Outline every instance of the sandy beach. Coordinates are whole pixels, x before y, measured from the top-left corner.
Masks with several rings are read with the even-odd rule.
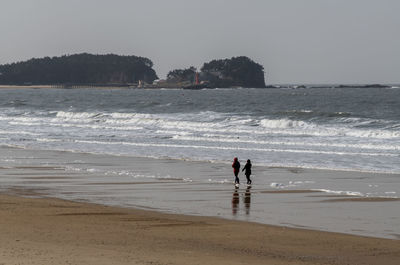
[[[82,153],[23,149],[0,147],[0,193],[21,196],[33,196],[37,198],[55,198],[71,201],[97,204],[118,207],[149,210],[166,213],[200,216],[207,216],[239,221],[254,222],[263,224],[349,234],[398,240],[400,236],[399,224],[398,197],[391,193],[386,196],[386,191],[396,191],[398,175],[355,172],[278,168],[255,166],[254,184],[250,189],[243,183],[237,190],[232,183],[230,164],[162,159],[157,159],[122,156],[99,155]],[[367,191],[374,191],[369,194],[360,194],[359,187]]]
[[[251,189],[243,185],[236,189],[227,177],[231,175],[230,165],[216,163],[103,155],[84,153],[36,150],[0,147],[0,265],[27,264],[47,265],[54,264],[216,264],[352,264],[375,264],[396,265],[400,263],[400,244],[398,227],[398,198],[355,196],[347,192],[331,193],[315,187],[333,180],[340,185],[337,179],[361,180],[366,179],[372,181],[378,178],[393,186],[397,175],[286,168],[254,167],[257,176]]]
[[[72,202],[49,198],[28,198],[6,195],[0,195],[0,264],[119,264],[374,264],[397,265],[400,261],[400,241],[396,240],[371,238],[340,234],[288,228],[214,218],[164,214],[158,212],[102,206],[98,205]]]

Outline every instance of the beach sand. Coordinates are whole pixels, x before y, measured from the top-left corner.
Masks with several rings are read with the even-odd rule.
[[[400,264],[400,240],[395,240],[373,238],[333,233],[289,228],[214,218],[194,216],[175,215],[143,210],[129,209],[74,202],[50,198],[30,198],[2,194],[0,198],[0,264],[36,264],[40,265],[55,264],[186,264],[352,264],[380,264],[391,265]]]
[[[400,240],[400,214],[398,210],[398,175],[324,170],[285,168],[274,168],[255,165],[252,189],[243,184],[237,189],[233,187],[232,173],[230,164],[175,160],[103,155],[57,151],[34,150],[5,147],[0,147],[0,193],[19,196],[47,197],[119,207],[152,210],[160,212],[199,216],[210,216],[232,220],[333,232]]]

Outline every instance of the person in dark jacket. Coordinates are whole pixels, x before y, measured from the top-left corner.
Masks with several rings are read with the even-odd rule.
[[[247,179],[247,184],[250,185],[251,185],[252,182],[250,178],[251,173],[251,169],[252,165],[250,159],[248,159],[247,162],[242,170],[243,171],[245,171],[245,175]]]
[[[232,165],[233,170],[235,178],[235,184],[239,184],[239,180],[238,176],[240,169],[240,164],[237,157],[235,157]]]

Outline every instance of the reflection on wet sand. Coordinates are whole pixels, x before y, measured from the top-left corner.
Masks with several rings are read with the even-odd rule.
[[[236,186],[232,196],[232,213],[233,215],[237,215],[239,208],[240,199],[239,192],[239,188],[237,187]],[[243,202],[245,207],[245,211],[246,215],[249,215],[250,214],[251,196],[251,190],[250,192],[251,187],[247,187],[245,192],[243,194]]]
[[[251,187],[247,187],[247,188],[244,194],[243,201],[245,206],[246,214],[247,215],[251,214],[250,213],[251,196],[251,192],[250,191]]]
[[[232,214],[235,215],[236,215],[239,207],[239,196],[238,189],[240,188],[236,187],[235,188],[235,189],[233,193],[232,200]]]

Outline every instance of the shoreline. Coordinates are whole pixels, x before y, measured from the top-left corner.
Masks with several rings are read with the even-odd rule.
[[[0,89],[138,89],[137,87],[131,86],[111,86],[113,85],[107,86],[81,86],[76,88],[74,87],[64,87],[60,85],[0,85]]]
[[[22,147],[23,146],[6,145],[2,144],[0,148],[18,149],[22,150],[44,152],[50,152],[63,153],[63,152],[79,154],[84,155],[103,156],[107,156],[117,158],[121,157],[125,158],[140,159],[145,159],[159,161],[169,161],[194,163],[217,164],[224,164],[230,166],[232,161],[222,161],[193,159],[166,157],[141,156],[137,156],[126,154],[117,154],[97,152],[92,152],[71,150],[53,149],[38,149]],[[289,166],[281,165],[258,164],[257,166],[261,168],[266,168],[272,170],[274,169],[287,170],[293,173],[297,173],[308,170],[311,171],[325,171],[329,172],[346,173],[371,174],[384,175],[400,175],[400,172],[384,171],[374,170],[352,169],[348,168],[312,167],[306,167],[287,165]]]
[[[13,192],[17,194],[34,195],[120,207],[140,209],[152,209],[164,213],[184,214],[194,216],[211,216],[233,220],[246,221],[288,227],[305,227],[313,230],[326,231],[381,238],[399,239],[398,194],[387,194],[397,198],[352,195],[352,189],[341,189],[346,186],[335,179],[347,179],[351,180],[366,179],[376,180],[397,181],[397,175],[318,170],[285,168],[271,168],[259,166],[253,167],[257,175],[253,179],[254,185],[250,190],[244,185],[234,189],[230,166],[225,164],[167,159],[144,158],[58,151],[51,151],[8,148],[3,147],[0,159],[0,173],[2,177],[0,192]],[[323,179],[333,180],[337,187],[331,192],[325,190],[318,182],[325,183]],[[387,189],[392,189],[390,184]]]
[[[74,202],[52,198],[30,198],[0,194],[0,232],[2,236],[0,240],[0,258],[6,264],[80,264],[247,264],[377,264],[394,265],[400,263],[400,241],[294,228],[283,227],[209,217],[192,216],[162,213],[153,211],[104,206],[100,205]]]
[[[142,86],[127,84],[97,84],[78,84],[70,86],[62,84],[50,85],[0,85],[0,89],[25,89],[29,88],[34,89],[80,89],[78,88],[98,89],[168,89],[198,90],[205,89],[219,89],[220,87],[201,87],[196,87],[196,85],[190,85],[188,86],[172,84],[167,84],[162,85],[156,84],[149,84]],[[336,89],[345,88],[362,88],[392,89],[399,88],[399,84],[391,84],[384,83],[380,84],[339,84],[341,85],[333,84],[326,84],[322,85],[314,84],[270,84],[263,87],[247,87],[250,89],[325,89],[338,88]],[[244,88],[240,86],[233,86],[231,87],[221,87],[222,88],[232,89],[239,88]]]

